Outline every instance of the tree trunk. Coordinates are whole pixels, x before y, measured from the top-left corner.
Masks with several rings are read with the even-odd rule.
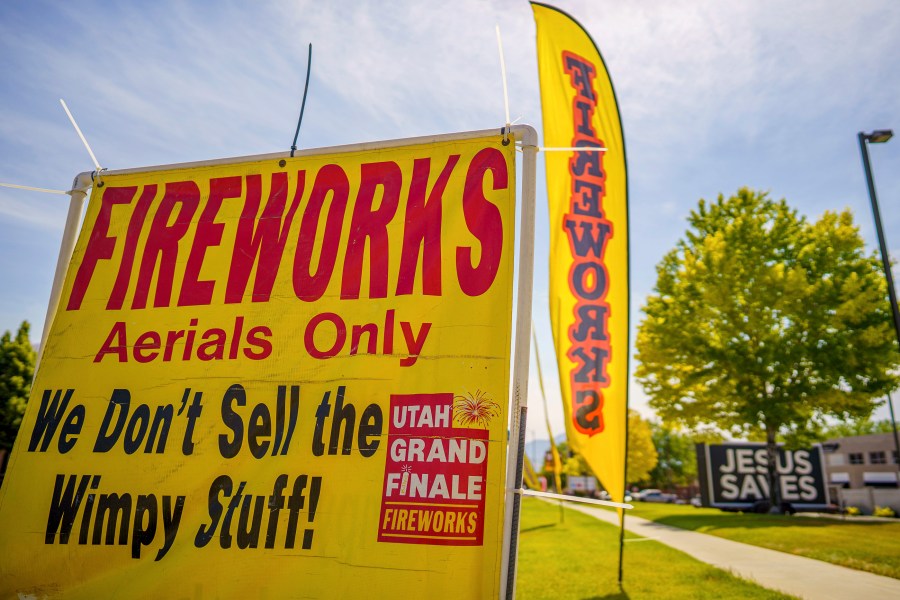
[[[767,423],[766,425],[767,451],[767,463],[770,507],[769,512],[772,514],[782,514],[781,498],[779,480],[778,467],[778,448],[776,444],[776,428]]]

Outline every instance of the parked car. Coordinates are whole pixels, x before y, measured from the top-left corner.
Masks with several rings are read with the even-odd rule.
[[[598,499],[607,501],[611,501],[611,495],[605,490],[603,490],[598,493]],[[628,503],[634,501],[631,493],[626,491],[624,497],[624,502]]]
[[[661,493],[661,490],[655,489],[644,489],[633,493],[634,500],[642,500],[644,494]]]
[[[634,495],[635,499],[645,502],[666,503],[675,503],[678,497],[674,494],[665,493],[658,489],[645,489],[638,492]]]

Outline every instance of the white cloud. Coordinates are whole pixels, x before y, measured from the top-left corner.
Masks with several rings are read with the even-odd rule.
[[[63,189],[77,172],[90,168],[87,157],[56,100],[65,97],[103,165],[118,168],[288,149],[300,107],[308,42],[313,42],[313,68],[300,145],[306,147],[500,126],[504,115],[494,25],[501,25],[508,71],[512,117],[540,126],[533,16],[527,2],[464,0],[443,3],[362,1],[347,3],[309,1],[254,3],[148,3],[130,4],[9,2],[0,3],[0,51],[6,68],[0,87],[0,180]],[[739,184],[757,185],[813,214],[847,205],[857,210],[857,221],[869,227],[854,135],[858,129],[900,124],[897,99],[900,95],[900,5],[891,0],[722,2],[718,0],[655,0],[632,4],[607,0],[561,0],[555,3],[579,19],[599,45],[615,83],[628,142],[632,197],[633,324],[639,322],[641,296],[652,287],[653,265],[684,229],[683,217],[699,197],[732,192]],[[66,210],[55,197],[39,198],[0,193],[0,252],[16,253],[4,232],[27,227],[42,235],[61,228]],[[896,141],[873,154],[881,198],[900,197]],[[646,404],[640,391],[631,386],[632,405]],[[886,226],[891,224],[890,201],[882,203]],[[546,239],[547,223],[538,220],[538,239]],[[536,256],[539,283],[547,260]]]

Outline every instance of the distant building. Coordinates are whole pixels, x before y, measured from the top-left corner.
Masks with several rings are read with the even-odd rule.
[[[867,515],[879,507],[890,507],[900,515],[900,487],[898,483],[898,458],[892,433],[882,433],[829,440],[821,445],[825,452],[830,494],[842,507],[857,507]]]
[[[825,451],[829,482],[832,487],[856,489],[866,487],[885,487],[894,488],[898,487],[898,458],[892,433],[882,433],[869,435],[832,439],[822,444]]]

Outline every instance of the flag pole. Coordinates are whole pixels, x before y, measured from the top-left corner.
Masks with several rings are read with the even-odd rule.
[[[616,509],[619,516],[620,523],[619,546],[618,579],[618,584],[621,591],[623,580],[623,561],[624,545],[625,523],[625,510],[621,508]],[[628,445],[628,417],[627,394],[626,396],[626,408],[625,431],[625,455],[626,459],[623,463],[623,481],[625,481],[625,492],[627,495],[627,467]]]

